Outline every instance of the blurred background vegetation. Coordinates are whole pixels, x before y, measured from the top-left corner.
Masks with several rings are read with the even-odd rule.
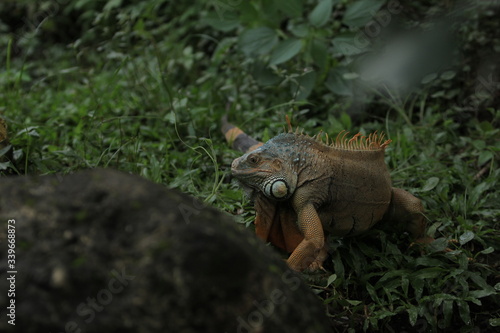
[[[498,181],[500,74],[499,1],[298,0],[254,1],[232,0],[191,1],[147,0],[8,0],[0,2],[0,114],[7,124],[9,137],[0,148],[0,170],[4,175],[65,173],[89,167],[114,167],[181,190],[235,215],[237,221],[249,226],[254,217],[252,207],[236,185],[228,181],[228,166],[238,154],[229,150],[219,130],[219,118],[224,115],[258,139],[266,140],[283,130],[285,114],[311,134],[321,130],[333,135],[343,129],[364,133],[383,129],[393,141],[386,157],[396,186],[412,191],[426,202],[431,234],[438,238],[434,250],[421,257],[407,248],[408,239],[380,231],[361,240],[332,240],[333,259],[327,266],[328,273],[307,276],[313,289],[323,298],[336,331],[372,330],[422,332],[457,329],[464,332],[491,331],[500,326],[499,213]],[[440,253],[449,239],[458,239],[452,253]]]

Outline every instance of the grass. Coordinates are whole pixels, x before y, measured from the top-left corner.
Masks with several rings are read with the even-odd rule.
[[[13,160],[2,164],[4,175],[44,175],[97,167],[111,167],[135,174],[190,194],[235,216],[235,221],[250,228],[254,217],[253,208],[240,189],[229,178],[229,165],[240,154],[229,149],[219,129],[219,119],[227,112],[232,121],[257,138],[265,141],[283,130],[285,114],[291,115],[295,124],[304,127],[306,133],[314,134],[321,129],[333,136],[343,129],[368,132],[383,129],[393,141],[385,156],[395,185],[418,195],[425,203],[430,235],[438,240],[427,248],[411,247],[407,235],[387,230],[375,230],[361,237],[350,239],[329,239],[331,255],[326,264],[326,272],[303,274],[306,280],[323,301],[337,332],[369,331],[428,332],[459,330],[463,332],[492,331],[500,325],[500,205],[498,154],[500,150],[500,111],[494,108],[475,113],[466,110],[459,100],[448,100],[439,93],[439,82],[425,88],[405,102],[395,101],[379,96],[370,106],[375,112],[361,120],[333,110],[338,107],[296,101],[286,88],[274,86],[261,88],[239,65],[246,60],[236,54],[228,55],[235,40],[220,40],[210,56],[193,46],[193,40],[204,45],[206,37],[195,35],[186,40],[174,35],[161,43],[103,54],[75,46],[65,49],[55,46],[40,58],[13,56],[12,41],[6,51],[0,82],[0,112],[8,123]],[[448,245],[454,251],[445,253],[441,250]]]

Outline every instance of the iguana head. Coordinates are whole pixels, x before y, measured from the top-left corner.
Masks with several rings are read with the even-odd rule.
[[[290,198],[294,192],[297,182],[297,175],[285,161],[284,156],[280,156],[281,151],[268,142],[264,145],[253,151],[247,153],[239,158],[234,160],[231,167],[232,175],[240,181],[242,185],[252,190],[261,192],[267,197],[271,199],[281,201]]]

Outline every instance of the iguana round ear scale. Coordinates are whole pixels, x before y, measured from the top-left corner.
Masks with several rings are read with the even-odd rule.
[[[276,179],[278,180],[273,180],[266,183],[264,187],[264,191],[266,196],[277,200],[281,200],[287,198],[289,194],[289,188],[286,182],[282,179]]]

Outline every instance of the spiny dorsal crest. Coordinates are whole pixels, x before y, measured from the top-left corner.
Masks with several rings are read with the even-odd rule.
[[[367,136],[363,136],[360,132],[351,137],[348,136],[349,132],[345,131],[341,131],[337,136],[335,140],[331,139],[331,143],[327,133],[323,133],[322,129],[318,134],[311,137],[302,133],[304,131],[297,126],[294,131],[289,118],[287,115],[286,120],[288,127],[288,133],[292,133],[297,135],[309,137],[316,141],[336,149],[340,149],[356,151],[357,150],[384,150],[393,141],[389,139],[385,140],[385,135],[383,132],[379,134],[375,131]]]
[[[358,133],[353,136],[349,138],[348,136],[349,132],[343,131],[338,134],[336,139],[330,146],[330,147],[349,150],[383,150],[393,141],[389,139],[385,141],[385,133],[378,134],[376,131],[366,136],[361,135],[361,133]]]

